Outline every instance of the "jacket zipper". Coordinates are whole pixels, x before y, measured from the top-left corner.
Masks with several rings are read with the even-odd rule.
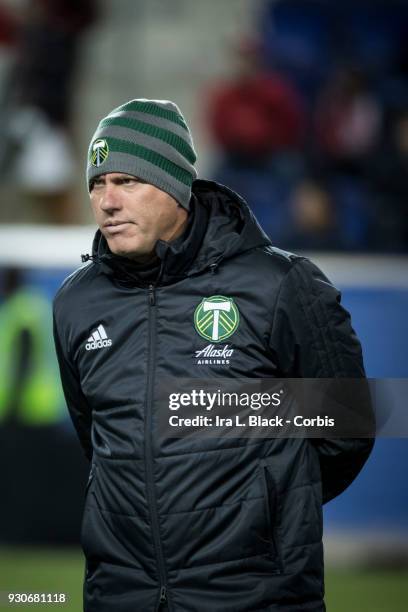
[[[156,342],[156,335],[155,331],[156,323],[156,315],[155,286],[151,284],[148,288],[149,319],[149,343],[148,360],[147,383],[147,407],[145,419],[145,429],[144,433],[145,441],[145,456],[146,478],[148,501],[150,512],[153,538],[156,550],[158,570],[160,581],[159,603],[157,609],[167,601],[166,574],[162,547],[160,537],[157,505],[154,488],[153,465],[152,442],[152,405],[155,362]]]

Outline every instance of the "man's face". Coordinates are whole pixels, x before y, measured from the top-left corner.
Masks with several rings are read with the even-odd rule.
[[[90,198],[95,220],[107,241],[112,253],[126,257],[143,261],[151,256],[158,240],[171,241],[180,235],[184,228],[188,214],[186,210],[179,206],[176,200],[165,192],[150,184],[146,183],[135,177],[124,173],[108,173],[93,180]]]

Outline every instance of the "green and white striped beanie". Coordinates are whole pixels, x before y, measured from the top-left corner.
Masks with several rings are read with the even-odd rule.
[[[196,156],[190,131],[177,105],[171,101],[159,100],[134,99],[115,109],[100,122],[91,142],[88,154],[87,171],[88,187],[94,178],[102,174],[113,172],[123,172],[137,177],[159,188],[174,197],[185,209],[189,209],[192,181],[198,176],[195,168]]]

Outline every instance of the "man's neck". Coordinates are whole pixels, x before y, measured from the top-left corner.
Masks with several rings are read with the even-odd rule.
[[[152,252],[146,254],[138,255],[137,254],[133,255],[131,254],[127,255],[127,258],[132,260],[137,264],[148,267],[150,263],[151,264],[155,263],[159,259],[154,248]],[[188,216],[171,232],[167,233],[165,238],[161,239],[165,242],[171,243],[181,237],[187,228],[188,222],[189,217]]]
[[[147,266],[151,263],[153,263],[158,260],[158,257],[155,251],[151,251],[153,252],[147,254],[141,255],[134,255],[130,254],[125,257],[135,262],[136,264],[145,265]]]

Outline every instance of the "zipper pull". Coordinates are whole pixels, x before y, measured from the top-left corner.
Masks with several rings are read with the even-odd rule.
[[[167,599],[166,586],[163,585],[160,590],[160,600],[159,600],[161,604],[166,602]]]
[[[218,264],[216,263],[212,263],[211,265],[210,263],[209,269],[210,267],[210,272],[211,274],[215,274],[216,272],[216,268],[217,270]]]
[[[149,297],[149,303],[151,306],[155,305],[155,296],[154,289],[155,289],[154,285],[150,284],[148,289]]]

